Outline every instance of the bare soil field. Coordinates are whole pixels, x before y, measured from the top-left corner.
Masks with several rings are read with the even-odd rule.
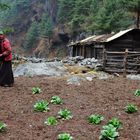
[[[140,89],[140,81],[130,80],[124,78],[118,77],[112,79],[102,80],[95,79],[91,82],[87,81],[82,83],[80,86],[72,85],[67,85],[66,78],[58,78],[41,76],[31,77],[21,77],[15,78],[15,83],[14,87],[6,88],[0,86],[0,121],[1,121],[7,124],[7,128],[5,132],[0,133],[0,140],[56,140],[59,133],[65,132],[70,133],[74,138],[74,140],[98,140],[102,126],[106,124],[108,120],[114,117],[120,119],[123,124],[122,129],[119,129],[119,135],[118,140],[140,140],[140,97],[133,96],[133,92],[137,89]],[[43,99],[49,101],[53,95],[58,95],[64,100],[64,104],[60,105],[49,104],[50,110],[49,112],[38,112],[34,111],[33,105],[39,100]],[[69,120],[61,121],[55,126],[45,126],[44,121],[50,116],[55,116],[58,114],[59,110],[65,108],[69,109],[73,113],[73,118]],[[87,117],[92,114],[99,114],[104,116],[104,120],[98,125],[93,125],[88,123]],[[129,114],[124,111],[125,106],[129,103],[132,103],[138,106],[138,112],[133,114]],[[36,86],[40,87],[42,90],[42,94],[32,94],[32,87]]]

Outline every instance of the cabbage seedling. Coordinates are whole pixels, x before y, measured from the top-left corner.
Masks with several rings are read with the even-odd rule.
[[[34,94],[38,94],[42,92],[40,88],[38,87],[33,87],[32,90],[33,95]]]
[[[116,140],[116,139],[119,135],[119,133],[117,132],[115,127],[111,124],[103,126],[103,130],[101,130],[101,134],[99,138],[101,140]]]
[[[135,96],[140,96],[140,90],[138,88],[134,93]]]
[[[89,123],[96,124],[102,123],[100,122],[105,118],[103,116],[97,115],[90,115],[88,118]]]
[[[111,118],[113,119],[109,120],[108,124],[107,122],[108,126],[110,124],[112,124],[116,129],[121,128],[122,124],[119,119],[115,118]]]
[[[48,118],[47,119],[44,123],[44,124],[49,125],[56,125],[57,123],[57,121],[55,117],[52,116]]]
[[[53,96],[51,100],[51,103],[56,104],[62,104],[62,99],[58,96]]]
[[[1,122],[0,123],[0,132],[4,131],[7,125],[5,123]]]
[[[67,109],[62,109],[58,112],[58,116],[59,114],[61,118],[64,119],[68,120],[72,118],[73,117],[71,111],[70,111]]]
[[[48,104],[50,104],[46,101],[42,100],[43,101],[39,101],[35,103],[34,108],[36,111],[45,112],[49,110]]]
[[[58,135],[58,140],[73,140],[73,137],[68,133],[63,133]]]
[[[136,106],[132,104],[128,104],[125,108],[125,112],[130,113],[134,113],[138,111],[137,106]]]

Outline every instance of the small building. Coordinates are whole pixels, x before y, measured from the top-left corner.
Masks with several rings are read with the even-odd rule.
[[[70,46],[72,49],[72,54],[73,58],[75,56],[83,56],[85,58],[90,58],[95,57],[93,58],[100,59],[98,58],[102,57],[102,51],[104,47],[104,41],[110,36],[112,35],[94,35],[80,41],[79,41],[69,44],[69,48]]]
[[[135,29],[131,28],[133,29],[129,29],[127,30],[121,31],[118,33],[107,39],[104,43],[105,49],[109,51],[125,51],[125,49],[128,49],[130,51],[140,51],[140,29]]]
[[[72,43],[68,46],[71,47],[72,47],[72,56],[82,56],[85,58],[91,58],[93,57],[97,59],[101,59],[103,54],[103,50],[104,48],[109,51],[125,51],[125,49],[127,49],[131,51],[140,51],[140,29],[136,29],[132,28],[130,29],[126,29],[128,30],[121,31],[116,34],[111,34],[99,35],[95,35],[82,40],[74,43]]]

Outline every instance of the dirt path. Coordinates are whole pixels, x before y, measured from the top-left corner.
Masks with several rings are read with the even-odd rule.
[[[122,121],[123,125],[123,129],[119,130],[120,138],[119,136],[118,140],[140,140],[140,97],[137,97],[132,94],[136,89],[140,88],[140,81],[129,80],[122,78],[117,78],[105,80],[98,80],[96,79],[91,82],[84,82],[79,86],[71,85],[67,85],[66,80],[60,78],[40,77],[27,78],[23,77],[15,78],[15,86],[11,88],[6,88],[0,87],[0,121],[7,123],[7,128],[6,132],[0,133],[0,140],[56,140],[59,133],[63,132],[67,132],[71,134],[76,140],[98,140],[102,126],[106,124],[108,120],[113,117],[117,117]],[[64,101],[64,105],[55,105],[49,104],[50,111],[46,113],[35,112],[33,108],[34,103],[41,99],[50,100],[53,95],[59,95]],[[66,121],[61,121],[58,125],[54,126],[44,126],[44,122],[47,117],[54,115],[56,116],[58,112],[62,108],[67,108],[71,111],[73,115],[73,119]],[[105,119],[103,121],[100,125],[92,125],[87,122],[87,117],[92,114],[99,114],[103,115]],[[133,103],[138,106],[138,112],[134,114],[129,114],[125,113],[124,108],[128,103]],[[42,93],[37,95],[33,95],[31,89],[35,86],[41,87],[43,91]]]

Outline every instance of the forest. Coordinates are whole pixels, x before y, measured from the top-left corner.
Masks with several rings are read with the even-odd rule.
[[[48,38],[49,42],[53,39],[55,28],[59,28],[63,32],[67,32],[69,35],[69,40],[76,40],[80,38],[81,33],[85,37],[95,34],[105,34],[113,32],[118,32],[118,31],[132,27],[139,28],[140,8],[140,0],[100,0],[85,0],[87,1],[79,0],[69,0],[71,1],[63,0],[39,0],[41,1],[33,0],[30,1],[26,0],[1,0],[0,27],[5,30],[6,33],[14,33],[15,36],[19,36],[24,33],[24,38],[20,44],[25,44],[21,46],[25,49],[29,49],[37,46],[38,38]],[[50,47],[53,45],[49,43]]]

